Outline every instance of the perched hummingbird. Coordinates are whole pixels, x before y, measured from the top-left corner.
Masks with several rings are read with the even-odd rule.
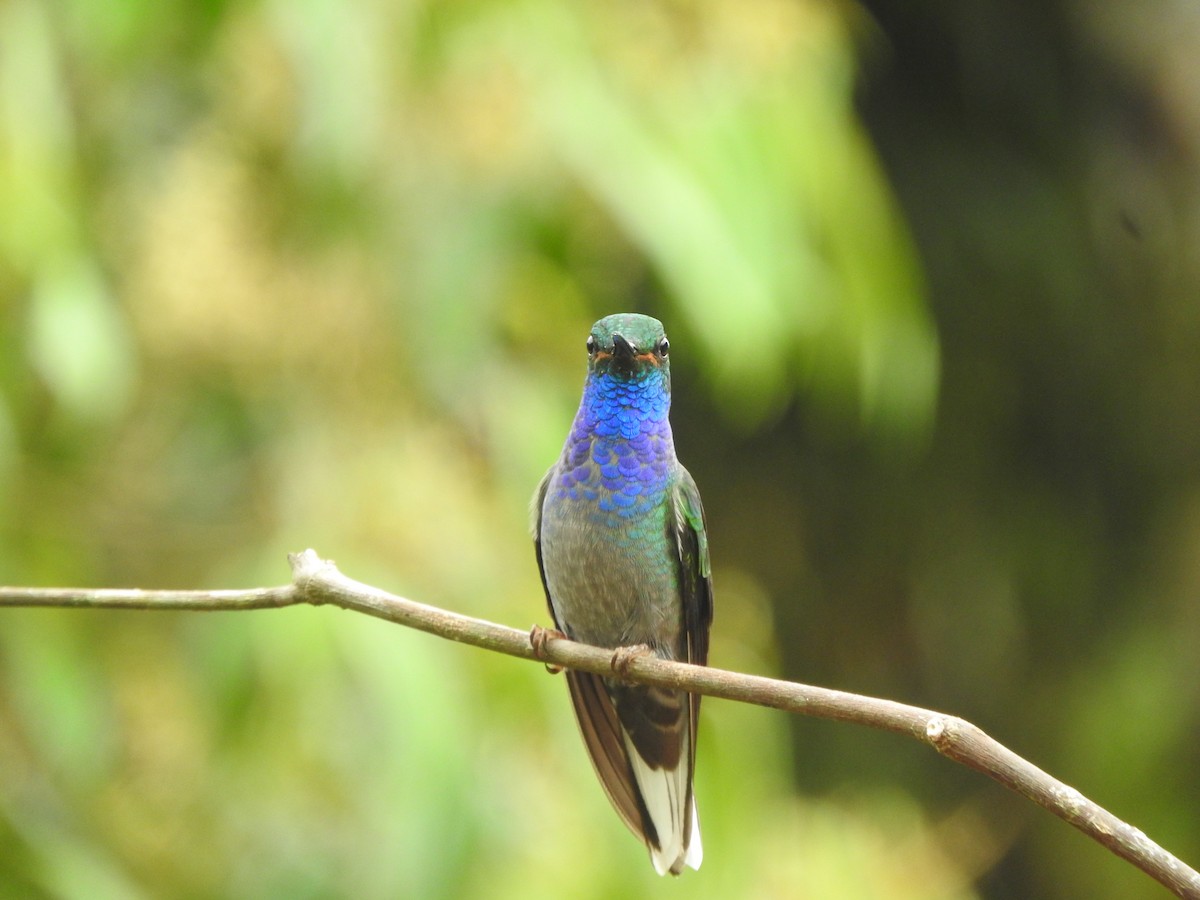
[[[712,609],[712,591],[706,529],[700,497],[692,477],[676,458],[668,416],[670,403],[669,344],[660,321],[640,314],[617,314],[597,321],[587,339],[588,367],[581,403],[560,457],[539,484],[533,500],[533,533],[542,580],[555,626],[572,640],[608,648],[632,648],[668,659],[706,664]],[[635,685],[583,672],[566,672],[578,724],[601,784],[622,820],[647,846],[656,872],[679,874],[685,865],[698,870],[703,856],[693,791],[693,775],[700,697],[681,691]]]

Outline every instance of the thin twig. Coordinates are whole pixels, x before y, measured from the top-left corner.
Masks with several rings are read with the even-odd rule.
[[[961,718],[892,701],[790,682],[642,656],[633,656],[622,669],[622,679],[775,708],[809,716],[856,723],[903,734],[927,744],[945,756],[981,772],[1049,810],[1182,897],[1200,900],[1200,874],[1160,847],[1140,831],[1035,766]],[[331,563],[309,550],[289,557],[293,571],[293,583],[279,587],[237,591],[168,591],[0,588],[0,607],[74,607],[209,611],[275,608],[299,604],[332,605],[360,612],[455,641],[519,657],[603,675],[612,674],[613,651],[548,637],[537,654],[526,632],[418,603],[347,578]]]

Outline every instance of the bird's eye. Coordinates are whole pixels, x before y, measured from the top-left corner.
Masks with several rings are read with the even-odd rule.
[[[657,348],[658,355],[662,358],[668,357],[670,346],[668,339],[664,336],[659,342]]]
[[[591,355],[595,352],[596,346],[596,341],[594,336],[589,335],[586,342],[586,349],[589,355]]]

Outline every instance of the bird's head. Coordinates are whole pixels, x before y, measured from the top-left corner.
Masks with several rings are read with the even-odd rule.
[[[669,343],[665,335],[662,323],[656,319],[638,314],[614,314],[599,320],[593,327],[586,343],[589,359],[589,374],[610,377],[620,381],[640,381],[649,377],[659,379],[669,389]]]

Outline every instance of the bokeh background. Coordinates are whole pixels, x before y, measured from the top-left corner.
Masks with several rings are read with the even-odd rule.
[[[1200,861],[1200,178],[1200,15],[1190,3],[975,0],[954,4],[817,0],[312,1],[9,0],[0,5],[0,584],[172,587],[250,587],[287,581],[286,553],[312,546],[354,576],[417,599],[521,627],[547,620],[527,531],[527,498],[562,442],[579,395],[588,325],[604,313],[636,309],[663,318],[673,340],[676,441],[707,502],[718,594],[712,663],[888,697],[962,714],[1195,864]],[[696,777],[708,859],[676,884],[661,883],[594,783],[561,681],[532,666],[327,608],[223,614],[7,610],[0,614],[0,898],[438,898],[483,897],[1132,898],[1165,896],[1149,879],[1029,803],[899,737],[720,702],[707,703]]]

